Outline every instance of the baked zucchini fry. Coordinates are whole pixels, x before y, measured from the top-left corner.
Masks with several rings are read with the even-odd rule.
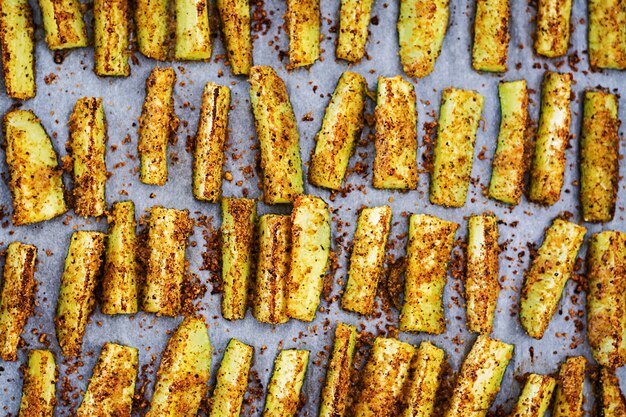
[[[540,119],[536,137],[535,149],[530,178],[529,200],[548,205],[554,204],[559,200],[563,183],[566,160],[565,152],[569,139],[570,123],[571,119],[570,102],[572,76],[568,73],[563,74],[552,72],[546,72],[542,86]]]
[[[250,71],[250,96],[257,134],[260,145],[263,193],[264,202],[268,204],[287,203],[293,202],[297,196],[303,193],[303,184],[299,140],[295,117],[290,103],[285,84],[272,67],[265,66],[253,66]]]
[[[82,6],[79,0],[38,0],[41,11],[43,24],[45,32],[45,40],[50,50],[59,50],[82,47],[88,46],[89,42],[85,23],[83,19]]]
[[[489,197],[512,205],[519,204],[523,189],[523,182],[526,169],[525,146],[527,124],[529,120],[528,111],[528,94],[526,80],[520,80],[511,82],[501,82],[498,87],[501,107],[501,121],[496,150],[493,161],[489,192]]]
[[[392,78],[379,77],[378,82],[377,102],[375,111],[376,129],[375,147],[376,153],[373,168],[373,184],[375,188],[384,189],[416,189],[418,180],[417,163],[417,116],[415,103],[416,99],[413,85],[406,81],[400,75]]]
[[[188,238],[193,226],[188,210],[180,210],[156,206],[151,209],[148,229],[146,274],[143,292],[143,299],[142,306],[144,311],[161,315],[172,316],[178,315],[181,307],[181,291],[185,273],[185,254]]]
[[[249,0],[217,0],[217,6],[221,21],[221,27],[224,38],[224,46],[227,52],[231,71],[234,75],[248,75],[253,60],[252,53],[252,42],[250,32],[250,11]]]
[[[320,0],[287,0],[287,12],[286,17],[287,31],[289,35],[289,54],[290,66],[295,67],[308,66],[313,64],[320,56],[320,27],[321,23],[320,10]]]
[[[263,417],[291,417],[295,416],[298,410],[301,389],[305,377],[309,356],[309,351],[305,350],[281,350],[274,363],[274,370],[268,387]]]
[[[126,77],[130,75],[129,54],[128,50],[130,30],[129,25],[130,13],[128,0],[94,0],[94,71],[97,76],[115,76]]]
[[[350,384],[350,376],[357,336],[357,330],[355,326],[339,322],[336,327],[333,348],[327,367],[325,382],[321,392],[321,396],[319,413],[319,417],[344,417],[346,414],[346,406]]]
[[[138,294],[137,283],[138,279],[137,240],[136,232],[135,207],[132,201],[114,202],[108,217],[109,228],[106,243],[105,259],[102,286],[102,296],[101,311],[105,314],[135,314],[138,310]]]
[[[588,49],[590,66],[595,69],[601,69],[601,68],[622,70],[626,68],[626,4],[620,0],[588,0],[589,19],[588,38],[589,44]]]
[[[341,0],[340,13],[339,33],[336,50],[336,58],[356,63],[360,61],[365,54],[365,49],[368,36],[368,27],[370,22],[373,0]]]
[[[168,47],[169,31],[171,26],[169,12],[168,8],[169,0],[135,0],[135,20],[138,48],[141,53],[148,58],[164,61],[168,59]]]
[[[208,82],[204,88],[197,132],[195,140],[193,167],[193,194],[196,199],[214,203],[218,202],[221,194],[222,170],[224,155],[224,149],[228,134],[228,114],[230,103],[230,88]]]
[[[0,295],[0,358],[5,361],[13,361],[17,360],[18,343],[28,319],[32,315],[36,292],[36,282],[34,278],[37,247],[13,241],[7,248]]]
[[[587,332],[589,343],[593,357],[602,366],[617,368],[626,364],[626,233],[614,231],[604,231],[599,233],[594,233],[589,240],[586,258],[587,299]]]
[[[56,403],[56,385],[58,373],[53,353],[47,350],[31,350],[28,354],[28,365],[24,371],[24,381],[22,391],[22,395],[18,417],[53,417]]]
[[[507,63],[509,39],[509,19],[510,15],[509,4],[509,0],[477,0],[476,5],[476,12],[474,26],[474,38],[472,54],[472,65],[474,69],[478,71],[499,72],[507,72]]]
[[[63,356],[76,356],[80,354],[87,323],[94,307],[95,301],[95,290],[101,265],[101,259],[104,248],[105,235],[99,232],[85,231],[76,231],[72,235],[65,262],[64,270],[62,274],[55,319],[54,319],[57,337]]]
[[[464,205],[471,175],[476,135],[482,112],[484,97],[477,92],[452,88],[446,88],[443,92],[442,97],[437,138],[434,152],[433,171],[431,175],[430,198],[430,203],[451,207],[460,207]]]
[[[326,109],[321,128],[316,137],[316,147],[311,159],[309,170],[309,181],[314,185],[340,191],[347,170],[350,158],[354,150],[355,144],[360,136],[364,125],[364,119],[363,112],[368,91],[366,79],[358,73],[346,71],[341,75],[331,99]]]
[[[444,417],[485,417],[500,390],[501,381],[507,366],[513,354],[514,346],[489,337],[485,335],[479,335],[463,363],[456,381],[456,385],[453,392],[449,407]]]
[[[556,387],[554,404],[552,410],[552,417],[584,417],[583,402],[583,392],[585,376],[586,360],[583,356],[569,357],[564,364],[561,365]]]
[[[615,369],[604,367],[600,371],[600,376],[598,380],[598,391],[599,397],[596,402],[597,412],[598,417],[623,417],[626,413],[626,400],[621,390],[619,381],[615,373]]]
[[[447,28],[449,13],[449,0],[401,0],[397,27],[399,39],[399,48],[400,59],[405,73],[411,78],[416,77],[423,78],[434,70],[435,63],[440,53]]]
[[[208,0],[175,0],[176,26],[176,40],[174,56],[176,60],[203,60],[210,59],[212,50],[211,41],[211,36],[209,22],[209,4]]]
[[[348,281],[342,297],[341,306],[344,310],[356,312],[365,315],[372,314],[379,281],[384,272],[385,251],[391,224],[392,210],[388,205],[370,208],[364,208],[359,214],[350,258],[349,275]]]
[[[64,188],[62,180],[62,170],[58,167],[57,155],[52,145],[51,139],[46,133],[40,121],[33,112],[26,110],[12,110],[5,114],[3,122],[6,150],[6,161],[9,171],[9,188],[12,194],[13,210],[12,223],[17,226],[35,223],[51,219],[66,212],[67,208],[64,197]]]
[[[510,417],[543,417],[549,406],[556,382],[552,377],[544,375],[533,374],[529,374],[521,393]]]
[[[0,47],[2,54],[3,73],[6,91],[8,96],[14,99],[26,100],[35,97],[36,93],[35,66],[35,39],[34,35],[35,27],[31,9],[28,0],[3,0],[0,4]]]
[[[354,405],[354,417],[380,417],[393,416],[398,408],[401,400],[405,383],[408,379],[412,359],[416,350],[412,345],[390,338],[377,337],[374,342],[370,356],[363,370],[362,378],[363,386]]]
[[[455,233],[459,226],[457,223],[443,220],[434,216],[422,214],[415,214],[410,216],[409,227],[409,238],[407,246],[404,301],[400,316],[400,331],[424,332],[439,334],[445,332],[446,327],[444,314],[443,293],[447,278],[447,271],[451,256]]]
[[[499,257],[500,249],[498,243],[499,232],[496,215],[472,215],[468,221],[468,235],[467,258],[465,286],[467,327],[471,332],[490,334],[493,328],[493,322],[500,290],[499,277]]]
[[[420,344],[412,361],[410,375],[410,381],[405,391],[404,398],[405,405],[401,415],[403,417],[429,417],[434,416],[436,395],[440,385],[445,357],[445,352],[429,342],[425,341]]]
[[[240,417],[242,405],[248,386],[248,377],[254,352],[254,348],[235,339],[231,339],[225,351],[217,376],[216,386],[213,395],[213,402],[210,417]]]
[[[570,32],[570,18],[572,6],[572,0],[538,0],[536,22],[536,30],[534,47],[537,54],[551,58],[563,56],[567,54]]]
[[[525,277],[520,299],[520,323],[528,335],[537,339],[541,339],[557,307],[565,285],[573,270],[576,258],[586,232],[586,228],[557,217],[546,232],[544,240]]]
[[[584,98],[582,132],[580,146],[580,198],[584,220],[588,222],[606,222],[613,219],[617,197],[619,177],[619,148],[620,144],[618,110],[618,100],[615,95],[599,91],[586,91]]]
[[[74,200],[74,208],[77,215],[85,217],[93,216],[98,217],[103,215],[106,209],[105,192],[105,187],[107,179],[107,171],[105,161],[107,134],[107,127],[101,98],[82,97],[76,103],[68,123],[70,136],[69,149],[73,164],[73,177],[74,187],[72,192]]]
[[[168,171],[167,166],[167,144],[178,128],[179,121],[174,110],[173,92],[176,81],[176,74],[171,67],[165,68],[155,67],[151,72],[146,82],[146,95],[140,119],[138,150],[141,162],[140,179],[144,184],[164,185],[167,180]]]
[[[77,411],[76,417],[87,417],[100,415],[121,416],[131,416],[133,400],[138,369],[138,352],[136,348],[110,343],[105,343],[95,366],[82,402]]]
[[[210,376],[211,355],[212,351],[206,324],[202,319],[194,317],[186,317],[172,335],[163,353],[156,377],[156,382],[150,408],[145,417],[173,416],[186,417],[192,417],[196,416],[200,405],[207,391],[207,386]]]

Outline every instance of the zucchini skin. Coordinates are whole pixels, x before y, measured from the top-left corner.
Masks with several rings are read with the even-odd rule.
[[[559,373],[552,412],[552,417],[584,417],[583,402],[583,392],[585,376],[586,360],[583,356],[569,357],[561,366]]]
[[[375,296],[377,292],[378,282],[384,271],[385,252],[391,225],[392,211],[388,205],[370,208],[364,208],[359,215],[353,241],[347,284],[341,300],[341,307],[345,310],[365,315],[373,314]]]
[[[497,72],[506,72],[508,67],[507,63],[509,39],[509,19],[510,15],[509,0],[477,0],[474,27],[474,37],[472,53],[472,65],[474,69],[478,71]]]
[[[89,41],[81,7],[80,1],[76,0],[38,0],[41,11],[43,24],[45,32],[45,40],[50,50],[60,50],[74,48],[85,47],[89,45]]]
[[[4,81],[7,95],[14,99],[25,100],[35,97],[36,91],[35,40],[34,32],[35,28],[31,7],[28,0],[3,0],[0,4],[0,48],[2,52],[2,58]]]
[[[480,121],[484,99],[478,92],[453,88],[446,88],[442,95],[437,138],[434,151],[433,171],[431,175],[430,198],[430,203],[450,207],[462,207],[465,203],[472,167],[476,134]]]
[[[252,41],[250,31],[250,11],[249,0],[217,0],[216,4],[220,14],[222,32],[224,36],[224,45],[228,55],[231,71],[235,75],[248,75],[253,62],[252,47]]]
[[[129,54],[128,49],[130,30],[130,13],[128,0],[94,0],[94,71],[97,76],[112,76],[127,77],[130,75]]]
[[[56,384],[58,376],[58,371],[53,353],[47,350],[31,350],[28,354],[28,365],[24,371],[24,380],[18,417],[53,417],[56,403]]]
[[[309,359],[309,351],[305,350],[281,350],[275,361],[272,376],[267,391],[265,406],[262,417],[292,417],[296,415],[298,408],[301,388],[303,384]]]
[[[405,295],[400,317],[400,331],[423,332],[438,334],[445,332],[446,326],[444,312],[443,293],[447,278],[447,271],[454,242],[454,236],[459,225],[433,216],[422,214],[414,214],[410,216],[409,229],[409,238],[406,251],[407,267],[405,275]]]
[[[557,308],[563,289],[573,270],[576,258],[586,232],[585,228],[571,222],[557,218],[546,232],[544,240],[537,254],[525,276],[520,298],[520,323],[528,335],[537,339],[541,339],[551,319]]]
[[[321,392],[321,396],[319,413],[319,417],[344,417],[346,414],[346,408],[350,383],[350,376],[357,337],[357,330],[355,326],[339,322],[336,327],[333,348],[328,364],[324,385]]]
[[[254,348],[235,339],[231,339],[226,349],[218,372],[216,385],[213,396],[213,405],[209,417],[238,417],[240,416],[245,393],[248,387],[248,380],[249,372],[253,358]]]
[[[567,54],[570,32],[570,20],[572,5],[572,0],[538,0],[536,23],[536,29],[534,46],[536,54],[551,58],[563,56]]]
[[[588,0],[588,49],[590,66],[595,69],[600,69],[604,68],[621,70],[626,69],[626,5],[620,0]]]
[[[161,61],[167,60],[168,56],[168,40],[170,24],[169,9],[168,4],[170,0],[136,0],[135,5],[135,21],[138,50],[146,57]]]
[[[331,99],[326,109],[321,128],[316,137],[316,146],[312,157],[308,173],[310,184],[335,190],[340,190],[348,167],[350,157],[353,153],[356,143],[361,134],[364,124],[364,117],[363,113],[367,95],[367,83],[363,75],[347,71],[341,75]]]
[[[377,102],[375,111],[376,129],[375,145],[376,153],[373,166],[373,184],[375,188],[384,189],[400,189],[405,190],[416,189],[418,180],[417,163],[417,115],[415,103],[416,99],[415,92],[412,84],[406,81],[400,75],[392,78],[379,77],[378,84]]]
[[[601,367],[600,374],[597,384],[598,397],[596,403],[597,413],[598,417],[621,417],[626,415],[626,401],[620,387],[620,383],[613,368]]]
[[[289,35],[289,54],[290,66],[295,67],[308,66],[314,64],[316,60],[320,58],[320,28],[321,24],[320,7],[320,0],[287,0],[287,12],[286,17],[287,31]]]
[[[17,360],[18,343],[28,319],[33,313],[36,291],[36,283],[34,276],[37,252],[37,247],[17,242],[13,242],[8,246],[2,280],[2,285],[0,295],[0,358],[5,361],[13,361]]]
[[[401,414],[402,417],[429,417],[434,416],[436,395],[440,385],[445,357],[445,352],[430,342],[424,341],[420,345],[415,354],[411,366],[410,377],[410,381],[405,391],[404,408]]]
[[[552,377],[545,375],[529,374],[521,393],[510,417],[543,417],[549,407],[552,394],[556,385],[556,381]]]
[[[208,13],[209,5],[209,0],[175,0],[175,11],[176,17],[175,28],[175,47],[174,56],[176,60],[205,60],[210,59],[212,51],[211,36]]]
[[[371,18],[371,12],[373,0],[341,0],[340,11],[339,33],[336,50],[336,57],[350,62],[358,63],[364,57],[368,33],[368,28]]]

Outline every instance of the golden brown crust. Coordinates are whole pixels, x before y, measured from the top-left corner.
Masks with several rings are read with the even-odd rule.
[[[128,46],[130,29],[130,13],[128,0],[94,0],[94,30],[95,34],[94,51],[94,72],[100,76],[130,76],[130,71]]]
[[[28,366],[24,371],[24,379],[22,391],[22,395],[18,417],[53,417],[56,403],[56,390],[55,386],[58,378],[58,371],[52,352],[45,350],[31,350],[28,354]]]
[[[478,71],[484,71],[505,72],[507,69],[507,62],[509,39],[509,0],[476,0],[476,9],[472,61],[473,68]]]
[[[36,96],[36,85],[35,78],[36,74],[35,57],[35,26],[32,14],[32,10],[28,0],[3,0],[0,4],[0,46],[2,57],[4,79],[7,94],[10,98],[25,100]]]
[[[558,377],[553,410],[552,411],[552,417],[582,417],[585,415],[583,407],[583,392],[585,376],[586,360],[583,356],[569,357],[561,366]]]

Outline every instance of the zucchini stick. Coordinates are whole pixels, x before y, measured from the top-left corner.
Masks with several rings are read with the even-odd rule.
[[[509,39],[509,18],[510,14],[509,5],[509,0],[477,0],[474,27],[474,38],[472,54],[472,65],[474,69],[478,71],[499,72],[507,72],[507,63]]]
[[[104,314],[135,314],[138,309],[138,291],[137,287],[138,275],[137,244],[135,212],[135,207],[133,201],[115,202],[108,217],[109,229],[106,241],[106,250],[102,288],[102,300],[101,309]]]
[[[151,209],[148,232],[147,245],[148,252],[145,281],[143,291],[143,311],[169,316],[175,316],[179,314],[181,305],[181,291],[185,275],[185,254],[188,238],[193,226],[188,210],[182,210],[170,209],[156,206]]]
[[[309,181],[314,185],[340,191],[348,167],[349,161],[364,125],[364,119],[363,112],[367,95],[367,83],[364,77],[357,73],[346,71],[341,75],[331,99],[326,109],[321,128],[316,137],[316,145],[309,169]]]
[[[255,200],[240,198],[223,198],[221,202],[222,212],[222,224],[220,229],[222,260],[222,278],[223,288],[221,310],[224,318],[230,320],[245,319],[249,284],[252,279],[251,269],[256,217],[256,204]]]
[[[217,6],[221,21],[221,27],[224,38],[224,45],[227,52],[231,70],[234,75],[248,75],[253,60],[252,53],[252,41],[250,33],[250,11],[249,0],[217,0]]]
[[[107,138],[105,114],[103,108],[101,98],[82,97],[76,103],[68,123],[70,135],[69,149],[73,163],[73,178],[74,184],[73,195],[76,214],[85,217],[93,216],[98,217],[103,215],[106,209],[105,194],[105,187],[107,179],[107,171],[105,161],[106,146]]]
[[[445,352],[429,342],[424,341],[420,345],[412,361],[410,375],[410,379],[405,392],[404,407],[401,417],[429,417],[434,416],[436,395],[440,385],[445,357]]]
[[[313,64],[320,56],[320,28],[321,24],[320,9],[320,0],[287,0],[287,12],[286,17],[287,31],[289,35],[289,54],[290,66],[295,67],[308,66]]]
[[[4,127],[6,150],[6,161],[9,171],[9,188],[12,194],[13,210],[12,223],[17,226],[35,223],[51,219],[66,212],[67,208],[64,197],[64,188],[62,180],[62,170],[58,167],[57,155],[52,145],[51,139],[46,133],[40,121],[33,112],[25,110],[12,110],[4,115]]]
[[[224,149],[228,133],[228,114],[230,103],[230,88],[209,82],[204,86],[197,133],[195,138],[193,168],[193,194],[196,199],[216,203],[221,195],[222,169],[224,158]]]
[[[422,78],[431,73],[434,69],[435,63],[440,54],[448,23],[449,11],[449,0],[400,0],[400,8],[397,26],[399,41],[399,52],[402,65],[407,76]]]
[[[345,310],[356,312],[365,315],[373,314],[375,296],[377,292],[378,282],[384,271],[385,252],[391,224],[392,210],[388,205],[370,208],[363,208],[358,217],[356,231],[354,235],[352,251],[350,258],[349,277],[341,302],[341,307]]]
[[[4,268],[0,296],[0,358],[5,361],[17,361],[17,351],[20,338],[28,319],[32,315],[36,292],[36,282],[34,278],[37,247],[17,242],[13,242],[8,246]]]
[[[476,92],[451,88],[446,88],[442,95],[438,132],[434,152],[433,171],[431,175],[430,196],[430,203],[451,207],[460,207],[464,205],[471,175],[476,135],[482,112],[484,97]]]
[[[210,417],[238,417],[240,416],[245,393],[248,387],[248,378],[254,351],[253,347],[245,344],[235,339],[231,339],[225,351],[217,376],[216,385],[213,396],[213,402]]]
[[[418,180],[417,163],[417,116],[415,103],[416,99],[413,85],[406,81],[400,75],[392,78],[379,77],[378,82],[377,102],[375,111],[376,127],[375,147],[376,151],[373,168],[373,184],[375,188],[384,189],[416,189]]]
[[[140,119],[138,150],[141,162],[140,179],[144,184],[164,185],[167,180],[168,171],[167,166],[167,144],[178,128],[179,121],[174,111],[173,89],[176,82],[176,74],[172,68],[155,67],[151,72],[146,82],[146,95]]]
[[[357,330],[355,326],[339,322],[336,328],[332,353],[328,363],[325,381],[321,394],[319,417],[344,417],[346,414],[346,406],[350,384],[350,376],[357,336]]]
[[[174,55],[176,60],[205,60],[210,59],[212,50],[211,41],[211,36],[209,22],[209,0],[175,0],[176,26],[175,34],[176,36],[176,42]]]
[[[533,374],[529,374],[521,393],[510,417],[543,417],[549,406],[556,382],[552,377],[544,375]]]
[[[561,366],[558,377],[554,403],[552,411],[552,417],[584,417],[583,402],[583,393],[585,376],[586,360],[583,356],[569,357]]]
[[[520,323],[528,335],[537,339],[541,339],[558,306],[564,287],[573,270],[576,258],[586,232],[585,228],[568,221],[557,218],[546,232],[544,240],[525,277],[520,299]]]
[[[92,313],[95,301],[95,290],[100,269],[105,237],[104,233],[85,231],[76,231],[72,235],[65,262],[58,299],[56,314],[54,321],[59,345],[64,356],[76,356],[80,354],[84,335],[89,317]]]
[[[537,54],[551,58],[563,56],[567,54],[570,32],[570,18],[572,6],[572,0],[538,0],[536,22],[536,30],[534,47]]]
[[[528,93],[525,79],[511,82],[501,82],[498,87],[501,107],[501,122],[493,164],[488,197],[513,205],[519,204],[522,191],[525,172],[527,168],[525,154],[526,129],[529,120],[528,109]]]
[[[14,99],[26,100],[35,97],[36,93],[35,66],[35,39],[34,35],[35,27],[32,14],[32,10],[28,0],[3,0],[0,6],[0,48],[2,52],[2,58],[4,81],[7,95]]]
[[[262,323],[278,324],[287,322],[289,318],[287,314],[287,306],[286,283],[289,272],[291,241],[291,221],[289,216],[268,214],[259,217],[259,251],[255,287],[255,300],[252,311],[255,318]]]
[[[171,27],[168,6],[170,0],[136,0],[135,5],[135,21],[137,37],[137,43],[139,51],[148,58],[164,61],[168,59],[168,45],[169,31]]]
[[[28,365],[24,371],[24,381],[22,391],[22,395],[18,417],[53,417],[56,403],[56,385],[58,373],[53,353],[47,350],[31,350],[28,354]]]
[[[620,0],[588,0],[589,21],[588,36],[589,45],[588,48],[590,66],[595,69],[599,69],[604,68],[621,70],[626,69],[626,4]]]
[[[485,215],[470,216],[468,223],[468,238],[466,276],[465,283],[467,327],[472,332],[488,334],[492,332],[495,312],[500,289],[499,278],[499,258],[500,249],[498,245],[499,232],[496,215]]]
[[[602,366],[617,368],[626,364],[626,233],[614,231],[603,231],[592,235],[589,241],[586,258],[587,276],[587,332],[589,343],[593,357]]]
[[[201,403],[205,396],[210,375],[211,355],[212,351],[206,324],[202,319],[194,317],[186,317],[172,335],[162,355],[156,378],[156,382],[150,408],[145,417],[173,416],[188,417],[196,416]]]
[[[305,350],[281,350],[276,359],[274,365],[274,370],[268,387],[263,417],[292,417],[296,415],[300,398],[300,393],[304,380],[309,357],[309,351]]]
[[[136,348],[109,343],[105,343],[95,366],[82,402],[77,411],[76,417],[88,417],[98,415],[130,416],[131,414],[138,368],[138,352]]]
[[[128,0],[94,0],[94,71],[97,76],[115,76],[126,77],[130,75],[129,54],[128,49],[130,29],[129,26],[130,12]]]
[[[600,376],[598,382],[599,399],[596,401],[597,411],[597,415],[600,417],[623,417],[626,413],[626,401],[620,387],[620,383],[615,373],[615,369],[604,367],[600,371]]]
[[[354,405],[354,417],[389,417],[394,415],[400,404],[405,383],[408,379],[411,362],[415,352],[415,346],[390,338],[377,337],[374,342],[370,356],[363,370],[362,378],[363,386]]]
[[[489,337],[485,335],[479,335],[463,363],[460,370],[448,409],[444,417],[485,417],[500,390],[501,381],[507,366],[513,354],[514,346]]]
[[[541,99],[541,110],[535,145],[535,151],[531,169],[529,199],[532,201],[548,205],[552,205],[559,200],[564,178],[566,159],[565,151],[569,141],[570,121],[571,121],[570,102],[572,77],[570,73],[563,74],[552,72],[546,72],[543,81]]]
[[[365,54],[365,49],[368,36],[368,28],[371,17],[371,12],[373,0],[341,0],[340,13],[339,33],[336,50],[336,58],[356,63],[360,61]]]
[[[76,0],[38,0],[41,11],[43,24],[45,32],[45,40],[50,50],[59,50],[82,47],[88,46],[89,42],[85,23],[83,17],[81,1]]]
[[[599,91],[585,91],[581,141],[580,146],[580,198],[583,214],[583,219],[588,222],[606,222],[613,219],[617,197],[619,177],[619,148],[620,144],[618,110],[618,101],[615,95]]]
[[[443,294],[447,278],[447,271],[451,256],[455,233],[459,226],[458,224],[425,214],[415,214],[410,216],[409,231],[409,238],[407,246],[407,267],[405,277],[405,295],[400,317],[400,331],[424,332],[439,334],[445,332],[446,326],[444,313]]]

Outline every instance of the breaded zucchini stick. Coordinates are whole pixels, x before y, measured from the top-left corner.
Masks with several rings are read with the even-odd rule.
[[[0,297],[0,358],[5,361],[13,361],[17,360],[18,343],[28,319],[32,315],[36,292],[36,282],[34,278],[37,247],[13,241],[8,247],[5,260]]]
[[[77,411],[76,417],[87,417],[103,415],[118,416],[131,416],[133,400],[138,369],[138,352],[136,348],[110,343],[104,343],[97,362],[95,366],[82,402]]]
[[[478,71],[499,72],[507,72],[507,63],[509,39],[509,19],[510,13],[509,4],[509,0],[477,0],[474,27],[474,37],[472,55],[472,65],[474,69]]]
[[[367,83],[364,77],[357,73],[346,71],[341,75],[331,99],[326,109],[321,128],[316,137],[316,147],[311,159],[309,170],[309,181],[314,185],[340,191],[348,167],[349,161],[364,125],[364,119],[363,112],[367,95]]]
[[[94,16],[94,71],[97,76],[115,76],[126,77],[130,75],[129,54],[128,50],[130,30],[130,12],[128,0],[94,0],[93,10]]]
[[[208,82],[204,88],[197,132],[194,145],[193,176],[193,194],[196,199],[214,203],[218,202],[221,194],[222,172],[224,157],[224,149],[228,134],[228,114],[230,103],[230,88]]]
[[[451,256],[455,233],[459,226],[457,223],[443,220],[434,216],[422,214],[415,214],[410,216],[409,231],[409,238],[407,246],[404,301],[400,316],[400,331],[424,332],[439,334],[445,332],[446,326],[444,312],[443,293],[447,278],[447,271]]]
[[[397,26],[399,41],[399,52],[402,65],[407,76],[423,78],[432,72],[436,61],[440,53],[447,28],[449,12],[449,0],[400,0],[400,8]]]
[[[570,20],[572,5],[572,0],[538,0],[536,22],[536,29],[534,47],[537,54],[551,58],[563,56],[567,54],[570,32]]]
[[[444,417],[485,417],[500,390],[501,381],[507,366],[513,354],[514,346],[489,337],[485,335],[479,335],[465,359],[458,375],[448,410],[447,410]]]
[[[291,417],[295,416],[298,410],[301,389],[305,377],[309,356],[309,351],[305,350],[281,350],[276,359],[274,365],[274,370],[267,391],[265,406],[262,417]]]
[[[552,377],[545,375],[533,374],[529,374],[521,393],[510,417],[543,417],[549,406],[553,391],[556,385],[556,381]]]
[[[287,0],[287,4],[286,25],[289,36],[289,54],[290,66],[295,67],[308,66],[313,64],[320,56],[320,28],[321,24],[320,7],[320,0]]]
[[[557,382],[554,404],[552,410],[552,417],[584,417],[583,402],[583,392],[585,376],[586,360],[582,355],[569,358],[561,365]]]
[[[48,46],[51,50],[60,50],[88,46],[89,42],[85,23],[83,19],[82,4],[77,0],[39,0],[38,2],[41,10],[46,42]]]
[[[604,68],[621,70],[626,69],[626,4],[621,0],[589,0],[587,3],[588,7],[589,17],[588,38],[589,44],[588,49],[590,66],[595,69],[599,69]]]
[[[213,402],[210,417],[239,417],[241,413],[242,405],[248,386],[248,377],[253,357],[254,348],[235,339],[231,339],[225,351],[217,376],[216,386],[213,395]]]
[[[135,20],[138,50],[146,57],[162,61],[168,60],[168,45],[170,25],[169,6],[168,8],[169,0],[135,0]]]
[[[28,0],[3,0],[0,4],[0,48],[2,52],[2,58],[4,81],[7,94],[10,98],[24,100],[32,98],[36,96],[35,63],[35,39],[34,35],[35,27],[32,15],[32,10]]]
[[[3,122],[6,150],[6,161],[9,172],[9,188],[12,194],[13,212],[12,221],[15,226],[30,224],[48,220],[66,212],[67,208],[64,197],[64,188],[62,180],[62,170],[58,167],[57,155],[52,145],[51,139],[46,133],[40,121],[31,110],[12,110],[5,114]]]
[[[144,311],[169,316],[175,316],[179,314],[181,305],[181,291],[183,282],[185,278],[185,253],[189,235],[193,226],[188,210],[180,210],[156,206],[151,209],[148,229],[146,273],[143,291],[143,299],[142,306]]]
[[[221,27],[224,38],[224,45],[227,52],[231,71],[235,75],[248,75],[252,62],[252,42],[250,32],[250,9],[249,0],[217,0],[217,6],[221,21]]]
[[[549,205],[555,204],[559,200],[563,183],[566,160],[565,151],[568,143],[571,117],[570,104],[572,75],[568,73],[563,74],[554,72],[546,72],[543,79],[541,99],[541,110],[535,145],[535,151],[531,169],[529,197],[531,201]]]
[[[376,128],[375,148],[376,152],[373,167],[373,184],[375,188],[384,189],[416,189],[418,180],[417,163],[417,115],[415,102],[416,98],[414,89],[412,84],[406,81],[400,76],[390,78],[379,77],[378,82],[377,100],[375,112]]]
[[[339,32],[336,50],[336,58],[345,60],[356,63],[360,61],[365,54],[365,49],[368,36],[368,27],[370,22],[373,0],[341,0],[340,13]]]
[[[98,217],[103,215],[106,209],[105,192],[105,187],[108,176],[105,161],[107,134],[107,126],[101,98],[83,97],[76,102],[68,123],[70,136],[69,149],[73,164],[73,177],[74,187],[72,192],[74,200],[74,207],[76,214],[85,217],[93,216]]]
[[[541,339],[557,307],[565,285],[573,270],[576,258],[586,232],[585,228],[569,221],[557,218],[546,232],[544,240],[525,277],[520,299],[520,323],[528,335],[537,339]]]
[[[357,331],[355,326],[339,322],[336,327],[333,348],[327,367],[325,382],[321,392],[319,417],[344,417],[346,414],[346,407],[350,382],[350,375],[356,342],[357,336]]]
[[[436,395],[440,385],[445,357],[445,352],[431,343],[424,340],[420,345],[412,361],[410,373],[410,381],[405,391],[404,406],[401,417],[429,417],[434,416]]]
[[[297,196],[303,193],[303,184],[299,140],[295,117],[290,103],[285,84],[273,68],[266,66],[253,66],[250,71],[250,96],[257,134],[260,145],[263,193],[263,199],[267,204],[290,203],[294,201]]]
[[[477,92],[452,88],[446,88],[442,95],[437,138],[434,151],[433,171],[431,175],[430,196],[430,203],[451,207],[460,207],[464,205],[471,175],[476,135],[481,116],[484,98]]]
[[[101,311],[105,314],[135,314],[138,310],[138,291],[137,284],[138,278],[137,239],[136,232],[135,207],[132,201],[114,202],[108,217],[109,228],[106,243],[105,259],[102,286],[102,296]]]
[[[586,91],[584,98],[582,132],[580,146],[580,198],[584,220],[588,222],[605,222],[613,219],[617,197],[619,177],[619,150],[620,144],[618,110],[618,100],[615,95],[599,91]]]
[[[24,381],[22,391],[22,395],[18,417],[53,417],[56,403],[56,385],[58,374],[55,359],[53,353],[47,350],[31,350],[28,354],[28,365],[24,371]]]
[[[528,94],[526,80],[520,80],[511,82],[501,82],[498,87],[501,107],[501,121],[496,150],[493,161],[489,192],[489,197],[512,205],[519,204],[523,188],[523,182],[526,169],[525,147],[526,131],[529,119],[528,110]]]
[[[375,296],[377,292],[378,282],[384,271],[385,252],[391,224],[392,210],[388,205],[370,208],[363,208],[358,217],[356,230],[354,236],[348,275],[348,281],[342,297],[341,306],[344,310],[356,312],[365,315],[373,314]]]
[[[600,376],[598,380],[598,398],[596,401],[597,415],[600,417],[623,417],[626,413],[626,401],[620,387],[620,383],[615,373],[615,369],[604,367],[600,371]]]
[[[150,407],[146,417],[172,416],[183,417],[192,417],[196,416],[200,405],[207,391],[207,386],[210,376],[211,355],[212,351],[206,324],[202,319],[194,317],[186,317],[171,336],[165,349],[162,354]]]
[[[212,50],[209,20],[209,0],[175,0],[176,27],[175,34],[175,47],[174,56],[176,60],[205,60],[210,59]]]
[[[55,319],[56,332],[59,345],[64,356],[76,356],[80,354],[87,323],[94,307],[95,299],[95,290],[101,265],[101,259],[104,248],[105,235],[99,232],[85,231],[76,231],[72,235],[65,262],[64,270],[62,274]]]

